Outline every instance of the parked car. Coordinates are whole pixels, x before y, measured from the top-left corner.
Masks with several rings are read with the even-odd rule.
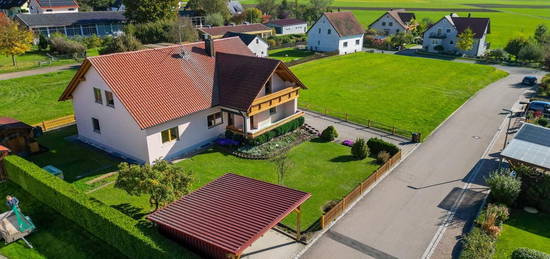
[[[537,78],[534,76],[525,76],[522,81],[523,86],[524,85],[533,86],[537,84]]]
[[[550,102],[542,101],[533,101],[529,103],[527,107],[527,111],[540,112],[541,112],[546,115],[550,114]]]

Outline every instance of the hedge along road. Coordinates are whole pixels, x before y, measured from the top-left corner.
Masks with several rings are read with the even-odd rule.
[[[503,121],[502,109],[510,108],[522,93],[527,89],[518,84],[525,74],[541,76],[545,73],[530,69],[520,68],[498,67],[509,72],[509,76],[490,85],[479,92],[435,131],[430,138],[415,151],[382,182],[362,200],[325,235],[312,245],[302,258],[353,258],[369,256],[378,256],[404,258],[421,258],[451,207],[446,205],[455,203],[471,171],[476,165]]]

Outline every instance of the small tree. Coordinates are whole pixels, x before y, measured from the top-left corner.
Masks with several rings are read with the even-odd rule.
[[[275,165],[277,174],[278,184],[280,185],[284,185],[284,180],[287,175],[288,175],[289,171],[294,165],[294,163],[289,158],[287,154],[283,154],[272,159],[272,161]]]
[[[458,35],[458,39],[456,45],[458,49],[464,52],[471,50],[473,47],[474,40],[473,39],[474,35],[473,31],[469,28],[468,28]]]
[[[45,34],[39,34],[39,39],[38,46],[40,50],[46,50],[48,47],[48,39],[43,35]]]
[[[179,0],[161,0],[163,1],[155,0],[122,0],[125,7],[125,11],[124,14],[130,22],[141,23],[156,22],[156,21],[172,19],[176,18]]]
[[[321,138],[326,141],[331,141],[335,140],[338,136],[338,134],[334,126],[328,126],[321,134]]]
[[[138,50],[143,48],[143,47],[140,41],[130,34],[127,33],[120,36],[114,38],[112,37],[108,37],[104,39],[103,46],[99,51],[100,55],[120,52],[133,51]]]
[[[356,140],[352,146],[351,151],[352,156],[356,158],[361,160],[366,158],[368,156],[369,152],[369,150],[365,140],[362,138],[360,138]]]
[[[520,179],[510,175],[507,171],[496,171],[492,173],[486,180],[487,185],[489,186],[491,190],[490,195],[495,202],[505,204],[511,207],[515,201],[518,197],[521,190],[521,181]]]
[[[207,24],[214,26],[220,26],[224,25],[224,17],[219,13],[213,13],[208,15],[207,15],[205,20]]]
[[[248,8],[244,10],[245,17],[245,21],[249,22],[250,23],[260,23],[262,20],[262,11],[256,8]]]
[[[510,40],[505,47],[504,50],[511,55],[515,57],[517,57],[520,51],[524,46],[528,44],[528,42],[525,38],[519,37],[520,38],[515,38]]]
[[[550,36],[548,33],[548,28],[543,24],[539,24],[535,30],[534,34],[534,38],[539,44],[543,44],[548,43],[547,41],[549,40]]]
[[[182,168],[169,163],[164,160],[156,160],[152,166],[148,165],[141,166],[136,164],[131,165],[124,162],[119,165],[119,173],[114,187],[124,190],[130,195],[134,196],[147,195],[150,197],[150,205],[155,207],[155,212],[161,206],[174,201],[189,193],[190,188],[193,178],[191,174]]]
[[[270,15],[275,14],[276,11],[278,7],[277,1],[273,0],[257,0],[257,4],[256,7],[264,13]]]
[[[517,59],[522,61],[531,62],[537,62],[542,60],[544,55],[543,50],[539,46],[532,43],[527,43],[529,44],[524,45],[521,49],[517,55]]]
[[[0,18],[0,54],[6,55],[12,57],[12,62],[13,66],[17,66],[16,56],[23,54],[31,49],[34,36],[33,32],[29,30],[19,26],[17,23],[10,20],[6,17],[2,15]]]

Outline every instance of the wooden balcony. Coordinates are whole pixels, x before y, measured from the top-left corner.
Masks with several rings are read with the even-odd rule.
[[[249,132],[245,135],[241,129],[236,128],[232,126],[228,126],[227,129],[237,134],[244,135],[248,138],[254,138],[263,134],[284,124],[295,119],[303,116],[305,112],[299,111],[294,114],[289,116],[274,123],[267,127],[257,130],[251,130],[254,132]]]
[[[247,113],[248,116],[252,116],[259,113],[270,109],[277,106],[295,99],[299,97],[299,93],[300,87],[289,87],[284,89],[259,98],[255,99]]]

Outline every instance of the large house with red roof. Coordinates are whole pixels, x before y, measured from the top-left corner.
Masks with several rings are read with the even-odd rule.
[[[309,30],[307,34],[307,47],[309,50],[323,52],[337,52],[341,55],[358,52],[362,51],[363,43],[363,36],[365,31],[352,12],[328,12],[323,14]]]
[[[79,6],[75,0],[30,0],[29,5],[29,12],[34,14],[51,13],[69,13],[78,12]]]
[[[60,101],[72,99],[80,140],[120,156],[142,163],[151,163],[158,159],[173,159],[207,145],[228,130],[249,138],[254,138],[276,127],[304,115],[296,109],[300,89],[306,88],[284,63],[278,60],[256,57],[238,37],[231,37],[179,45],[92,57],[87,58],[61,96]]]

